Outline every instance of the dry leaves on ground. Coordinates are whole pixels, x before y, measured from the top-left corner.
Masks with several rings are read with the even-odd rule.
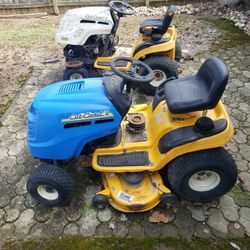
[[[152,223],[158,223],[162,222],[164,223],[168,223],[169,221],[165,214],[161,212],[157,211],[155,211],[155,213],[154,211],[150,217],[149,216],[149,221]]]

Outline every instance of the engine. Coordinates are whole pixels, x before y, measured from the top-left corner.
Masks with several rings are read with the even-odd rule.
[[[66,61],[79,60],[84,62],[84,64],[90,65],[94,63],[97,57],[102,56],[112,56],[115,52],[116,51],[115,47],[116,43],[115,38],[112,34],[108,35],[94,35],[90,37],[84,45],[69,45],[65,46],[64,51],[64,55],[66,59]]]

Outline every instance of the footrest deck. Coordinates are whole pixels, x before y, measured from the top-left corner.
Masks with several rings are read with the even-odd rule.
[[[149,166],[150,164],[148,153],[149,152],[143,151],[139,152],[134,152],[122,154],[108,155],[98,156],[97,158],[97,162],[99,166],[115,167],[132,166]]]
[[[106,61],[99,61],[98,60],[97,65],[100,66],[110,67],[110,62]],[[116,67],[127,67],[128,63],[129,62],[124,62],[120,61],[122,62],[117,62],[116,65]]]

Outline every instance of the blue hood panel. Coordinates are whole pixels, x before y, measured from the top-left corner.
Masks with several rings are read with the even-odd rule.
[[[64,160],[72,158],[80,155],[84,146],[89,142],[94,140],[114,133],[118,131],[121,121],[121,116],[107,97],[105,93],[101,78],[92,78],[88,79],[74,80],[56,83],[48,86],[40,90],[32,103],[28,116],[28,143],[30,151],[33,157],[44,159]]]

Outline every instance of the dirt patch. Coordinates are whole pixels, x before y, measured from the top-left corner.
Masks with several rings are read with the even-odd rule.
[[[20,90],[32,68],[51,58],[57,58],[63,61],[63,57],[62,46],[56,44],[54,37],[60,22],[61,17],[49,16],[44,19],[40,18],[5,20],[0,20],[0,96],[0,116],[5,112],[15,96]],[[200,51],[206,50],[210,47],[212,42],[218,37],[219,33],[214,26],[200,21],[195,16],[177,15],[174,20],[174,24],[177,28],[178,32],[178,38],[182,44],[183,50],[192,55]],[[139,24],[148,17],[131,17],[129,18],[122,18],[118,32],[120,39],[120,44],[125,44],[130,45],[135,42],[139,34]],[[160,18],[156,16],[155,18]]]
[[[173,21],[173,25],[177,28],[177,39],[182,43],[182,49],[187,50],[190,55],[194,55],[198,52],[202,51],[207,50],[211,47],[212,43],[220,36],[220,32],[213,24],[205,23],[199,20],[197,16],[185,15],[176,15]],[[143,20],[150,19],[150,17],[135,17],[131,18],[122,18],[118,31],[118,35],[120,36],[120,44],[133,44],[136,40],[139,34],[139,25]],[[153,19],[161,18],[161,16],[157,16]]]
[[[50,17],[47,19],[24,19],[4,20],[0,20],[0,95],[0,116],[3,114],[11,103],[15,96],[20,90],[23,84],[25,83],[28,76],[32,69],[46,59],[60,55],[59,50],[54,41],[54,35],[59,17]]]

